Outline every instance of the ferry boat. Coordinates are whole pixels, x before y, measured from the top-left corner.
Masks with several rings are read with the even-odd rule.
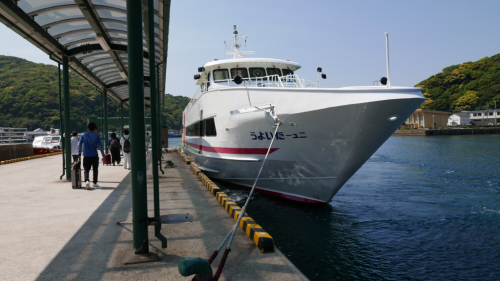
[[[47,132],[47,135],[36,136],[33,141],[32,145],[33,147],[33,151],[34,155],[44,154],[56,152],[61,152],[62,148],[61,137],[59,133],[59,129],[51,129],[51,132]]]
[[[199,88],[183,112],[183,139],[180,147],[207,176],[250,190],[256,178],[273,136],[275,140],[256,187],[257,192],[312,204],[327,204],[345,183],[425,100],[419,88],[390,86],[390,80],[384,77],[379,81],[382,85],[333,88],[319,88],[319,77],[326,78],[321,69],[316,80],[301,79],[296,72],[301,68],[300,64],[287,60],[263,58],[245,58],[247,54],[256,53],[240,50],[246,43],[247,36],[240,36],[234,25],[233,34],[233,44],[225,44],[233,48],[232,59],[214,60],[203,65],[194,77]],[[272,135],[278,123],[277,134]],[[246,39],[242,44],[239,39]]]

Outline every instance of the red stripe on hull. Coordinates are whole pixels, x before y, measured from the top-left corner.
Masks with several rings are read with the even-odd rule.
[[[193,148],[207,152],[212,152],[230,154],[261,154],[265,155],[266,154],[268,149],[264,148],[237,148],[221,147],[217,147],[205,146],[192,143],[186,141],[185,144],[186,144]],[[270,153],[270,154],[278,150],[280,148],[271,148]]]
[[[312,204],[316,204],[319,206],[324,206],[328,204],[328,203],[320,201],[305,198],[288,194],[285,194],[273,191],[265,190],[264,190],[257,187],[256,186],[255,191],[265,194],[273,196],[287,199],[304,203]],[[250,186],[243,185],[229,182],[227,182],[229,185],[237,187],[242,188],[246,190],[251,190]]]
[[[33,148],[33,151],[34,155],[48,154],[49,153],[60,152],[63,150],[59,149],[55,149],[41,148]]]

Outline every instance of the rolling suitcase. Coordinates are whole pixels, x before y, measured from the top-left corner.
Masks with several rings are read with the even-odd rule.
[[[71,166],[72,166],[71,174],[72,186],[73,189],[80,188],[82,188],[81,173],[81,169],[80,160],[76,160],[78,161],[74,161]]]
[[[103,165],[111,165],[111,155],[109,154],[105,154],[104,158],[103,159]]]

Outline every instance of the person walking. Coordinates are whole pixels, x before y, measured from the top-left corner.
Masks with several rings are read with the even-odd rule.
[[[98,180],[98,173],[99,159],[97,151],[98,147],[103,158],[105,156],[101,139],[100,135],[94,132],[97,126],[94,122],[90,122],[87,127],[89,131],[82,135],[78,144],[78,152],[80,157],[82,150],[82,145],[84,146],[83,155],[84,157],[83,162],[84,172],[84,176],[86,184],[86,189],[90,189],[89,182],[89,173],[91,166],[93,170],[93,187],[98,189],[99,185],[97,184]]]
[[[120,152],[121,146],[120,142],[122,141],[116,137],[116,133],[114,132],[112,133],[111,134],[111,138],[108,143],[109,148],[110,147],[112,162],[113,166],[115,166],[115,162],[119,165],[121,161]]]
[[[120,143],[122,148],[124,160],[124,164],[123,165],[124,169],[126,169],[130,170],[131,169],[130,154],[130,140],[129,131],[130,130],[126,129],[124,131],[124,136],[121,138]],[[127,164],[128,164],[128,168],[127,169]]]
[[[74,162],[78,160],[79,156],[78,155],[78,144],[79,140],[77,136],[77,132],[75,131],[72,132],[71,145],[71,149],[72,157]]]
[[[150,143],[150,139],[149,132],[147,132],[146,135],[145,139],[146,141],[146,153],[148,153]]]

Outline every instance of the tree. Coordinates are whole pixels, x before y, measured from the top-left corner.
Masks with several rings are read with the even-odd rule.
[[[472,109],[476,106],[479,100],[479,98],[476,91],[468,91],[466,94],[456,100],[455,105],[455,109],[460,110]]]

